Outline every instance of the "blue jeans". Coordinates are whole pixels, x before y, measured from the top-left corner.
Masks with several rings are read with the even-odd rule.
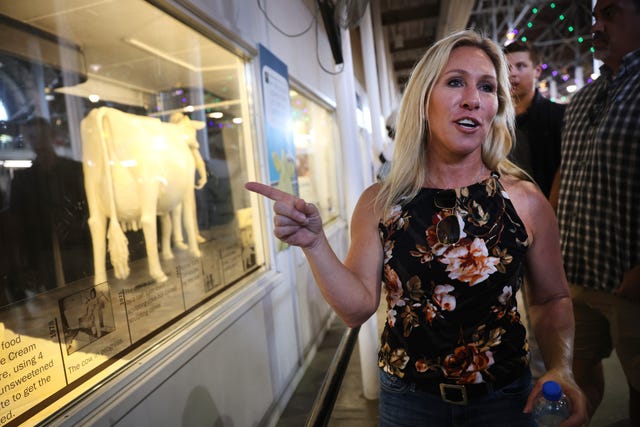
[[[380,427],[417,427],[421,426],[446,427],[533,427],[534,425],[530,415],[522,412],[532,388],[531,375],[530,371],[512,383],[492,392],[481,398],[471,401],[466,405],[458,405],[444,402],[440,396],[416,389],[415,384],[407,382],[380,370],[380,382],[381,388],[379,404],[379,413]]]

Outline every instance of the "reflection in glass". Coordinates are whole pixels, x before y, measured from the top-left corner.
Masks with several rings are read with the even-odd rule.
[[[42,401],[59,407],[75,399],[104,377],[100,372],[116,365],[115,359],[124,366],[132,355],[152,347],[159,334],[172,334],[171,325],[184,314],[251,274],[264,263],[264,253],[249,196],[243,187],[253,153],[244,61],[209,39],[143,0],[118,0],[82,4],[69,0],[56,1],[4,2],[0,5],[0,286],[0,345],[4,351],[21,351],[20,355],[0,366],[0,392],[9,392],[12,386],[8,373],[30,374],[36,381],[37,393],[25,393],[0,409],[0,418],[20,423],[28,410]],[[166,147],[179,141],[192,165],[184,170],[173,165],[177,155],[166,158]],[[119,249],[107,245],[115,240],[108,228],[120,226],[128,255],[117,261],[111,259]],[[183,134],[174,134],[181,119],[202,125]],[[182,194],[193,198],[196,206],[187,207]],[[175,180],[187,182],[179,192]],[[195,224],[195,233],[189,233],[188,223]]]

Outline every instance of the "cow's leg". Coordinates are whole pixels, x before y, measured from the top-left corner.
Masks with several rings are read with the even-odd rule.
[[[198,233],[195,210],[196,209],[195,200],[195,193],[193,189],[188,189],[183,200],[183,216],[186,232],[187,230],[188,243],[191,254],[198,258],[202,256],[198,245]]]
[[[173,242],[175,247],[181,250],[185,250],[189,247],[184,243],[184,239],[182,227],[182,216],[183,212],[182,203],[179,203],[171,212],[171,216],[173,224]]]
[[[106,227],[107,217],[105,213],[100,210],[97,198],[97,191],[94,184],[87,182],[96,177],[91,177],[85,180],[85,185],[89,214],[88,223],[91,235],[93,252],[94,274],[94,284],[99,284],[107,281],[106,268],[105,264],[106,260]]]
[[[144,236],[150,276],[159,282],[167,281],[167,277],[162,270],[159,259],[157,244],[157,228],[156,224],[157,206],[157,199],[159,190],[157,182],[150,185],[141,186],[141,190],[140,194],[141,200],[141,224]]]
[[[162,234],[161,239],[161,248],[162,258],[166,260],[172,259],[174,258],[171,247],[172,223],[171,218],[169,213],[160,215],[161,231]]]
[[[194,196],[194,197],[193,219],[196,232],[196,238],[198,243],[204,243],[206,240],[200,233],[197,216],[197,201]]]

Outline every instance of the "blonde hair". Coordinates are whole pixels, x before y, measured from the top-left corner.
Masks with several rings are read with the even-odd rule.
[[[507,63],[501,48],[488,38],[472,30],[466,30],[453,33],[432,45],[415,66],[405,88],[403,97],[397,115],[394,153],[390,173],[382,184],[375,202],[386,217],[392,206],[413,199],[422,187],[426,174],[426,153],[425,146],[429,136],[427,108],[433,88],[447,64],[452,51],[459,47],[475,47],[485,52],[494,65],[497,77],[498,110],[485,140],[482,145],[482,159],[487,168],[498,171],[502,175],[508,175],[530,180],[529,176],[521,169],[507,159],[513,143],[515,114],[510,94]]]

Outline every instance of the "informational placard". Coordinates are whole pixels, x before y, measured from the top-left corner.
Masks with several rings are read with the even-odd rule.
[[[201,265],[202,271],[202,282],[192,286],[183,284],[185,299],[185,304],[188,309],[223,286],[223,282],[222,275],[219,250],[215,241],[209,241],[201,245],[202,251]]]
[[[262,89],[264,104],[264,114],[269,164],[269,174],[270,184],[288,193],[298,195],[298,187],[296,165],[296,155],[293,135],[289,92],[288,71],[287,66],[264,46],[259,45],[259,53]]]
[[[75,286],[59,288],[6,308],[0,312],[0,426],[8,424],[37,404],[99,366],[132,344],[123,311],[118,309],[118,304],[113,302],[115,295],[107,282],[94,286],[88,282],[80,282]]]
[[[105,283],[80,290],[69,294],[58,299],[59,314],[58,318],[61,331],[61,350],[65,366],[65,374],[68,382],[73,382],[111,358],[131,344],[131,338],[127,328],[125,313],[108,283]]]
[[[176,272],[177,276],[180,281],[185,303],[185,308],[189,308],[199,301],[201,301],[206,294],[203,286],[204,278],[203,268],[201,259],[196,259],[190,258],[176,264]]]
[[[194,257],[189,251],[175,250],[173,259],[162,259],[162,268],[168,280],[160,282],[150,279],[146,258],[130,262],[131,270],[128,279],[117,279],[109,272],[108,281],[97,285],[89,278],[39,294],[32,298],[0,309],[0,426],[19,425],[33,414],[33,408],[73,383],[86,381],[96,376],[107,363],[120,355],[133,345],[146,339],[189,309],[248,272],[246,266],[255,264],[255,256],[246,255],[239,233],[235,232],[200,244],[202,258]]]
[[[162,282],[142,283],[136,286],[120,291],[120,300],[125,307],[130,334],[133,342],[138,341],[175,317],[184,312],[184,302],[182,296],[180,280],[174,275],[170,275],[167,281]]]
[[[244,270],[242,259],[242,248],[237,245],[229,245],[229,246],[221,248],[221,259],[224,282],[229,283],[234,281],[243,276]]]
[[[255,243],[253,231],[252,214],[250,207],[238,210],[236,215],[238,220],[238,225],[240,236],[243,270],[246,272],[255,267],[257,262],[256,257]]]
[[[29,409],[35,404],[66,386],[65,372],[58,340],[58,334],[55,322],[41,324],[43,331],[31,331],[27,334],[3,327],[0,331],[0,425],[5,425]]]

